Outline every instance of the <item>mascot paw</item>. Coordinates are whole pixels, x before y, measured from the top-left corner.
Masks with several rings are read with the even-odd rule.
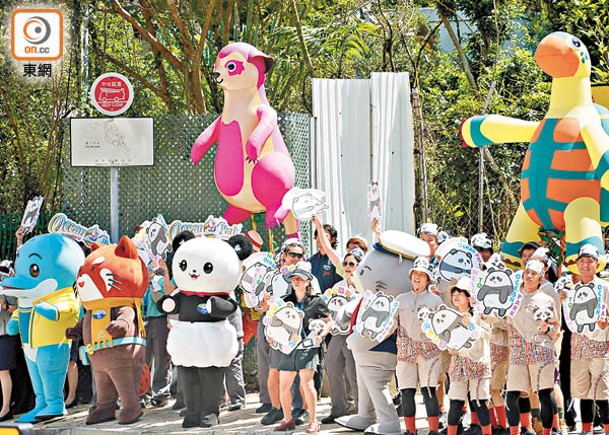
[[[203,149],[203,144],[199,143],[200,142],[196,140],[191,149],[190,157],[192,162],[196,166],[202,158],[204,154],[201,150]]]
[[[363,431],[375,422],[375,418],[368,418],[357,415],[352,416],[346,416],[335,419],[335,423],[346,428],[358,431]]]
[[[171,298],[164,298],[161,302],[161,308],[163,312],[168,313],[172,313],[176,308],[176,301]]]
[[[364,435],[400,435],[402,434],[400,425],[399,420],[393,422],[389,422],[377,423],[370,426],[364,430]]]
[[[36,423],[41,421],[36,419],[36,415],[44,408],[44,406],[40,406],[35,408],[27,413],[22,415],[22,416],[15,420],[15,422],[20,423]]]
[[[461,146],[464,148],[468,148],[469,146],[466,142],[464,137],[463,134],[463,127],[466,122],[467,122],[467,118],[462,118],[458,127],[459,134],[459,138],[461,142]]]
[[[78,340],[82,339],[82,335],[80,330],[76,328],[67,328],[65,332],[65,334],[66,338],[74,340]]]
[[[117,320],[110,322],[110,323],[106,329],[107,332],[114,338],[118,338],[123,337],[126,335],[127,331],[127,327],[124,321],[116,321]]]
[[[246,152],[247,156],[246,160],[251,162],[255,162],[258,160],[259,154],[259,149],[250,142],[248,141],[246,144]]]
[[[38,303],[33,307],[36,312],[47,319],[53,321],[58,321],[60,316],[59,310],[53,305],[43,301]]]
[[[6,327],[7,333],[12,336],[17,335],[19,332],[19,324],[17,320],[13,319],[11,319],[8,323]]]

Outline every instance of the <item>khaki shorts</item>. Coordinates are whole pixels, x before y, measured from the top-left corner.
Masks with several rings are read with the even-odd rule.
[[[490,390],[503,390],[506,384],[507,372],[508,366],[509,364],[507,360],[497,363],[493,363],[492,372],[492,376],[490,382]]]
[[[471,400],[477,400],[484,401],[490,399],[490,386],[491,378],[484,378],[482,379],[476,379],[460,381],[451,380],[450,387],[448,395],[450,400],[457,400],[466,401],[469,392]]]
[[[593,400],[609,400],[608,378],[609,364],[608,357],[604,358],[582,359],[572,360],[570,373],[571,379],[571,395],[573,398]]]
[[[452,356],[449,352],[445,350],[440,353],[440,375],[443,375],[448,373],[450,367]]]
[[[399,390],[420,387],[430,387],[437,388],[440,371],[440,355],[430,359],[425,359],[419,354],[414,363],[410,363],[401,361],[397,361],[396,372]]]
[[[535,391],[546,389],[553,389],[554,385],[554,372],[555,366],[553,363],[544,365],[537,363],[528,365],[518,365],[512,364],[508,366],[507,383],[507,391],[519,391],[524,392]]]

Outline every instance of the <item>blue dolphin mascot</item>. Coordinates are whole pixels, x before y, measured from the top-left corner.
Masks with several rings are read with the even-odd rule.
[[[84,253],[78,244],[70,238],[57,234],[44,234],[31,239],[18,250],[15,265],[15,276],[6,279],[1,283],[0,293],[18,298],[18,307],[7,327],[7,332],[12,335],[20,333],[29,373],[36,397],[35,408],[19,418],[17,422],[32,423],[66,415],[63,397],[63,387],[69,361],[70,341],[65,336],[65,330],[76,325],[79,315],[80,305],[74,294],[73,285],[79,270],[84,262]]]

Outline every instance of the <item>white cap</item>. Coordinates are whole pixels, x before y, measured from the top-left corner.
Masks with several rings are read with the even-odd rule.
[[[417,231],[417,234],[426,233],[437,237],[438,235],[438,225],[434,223],[423,223],[419,228]]]
[[[428,258],[420,256],[415,259],[413,267],[408,271],[409,277],[411,277],[413,271],[419,271],[425,273],[428,277],[430,281],[435,282],[435,267],[430,263]]]
[[[543,277],[544,276],[545,266],[542,262],[534,259],[532,259],[527,262],[525,266],[525,270],[531,270]]]
[[[471,239],[471,244],[473,248],[478,247],[482,249],[491,249],[492,245],[492,243],[485,232],[477,234],[475,234]]]
[[[591,244],[584,244],[580,249],[578,255],[578,259],[581,257],[585,256],[590,257],[598,261],[600,256],[597,247]]]
[[[471,278],[470,276],[462,276],[457,282],[457,283],[452,286],[451,286],[450,290],[451,294],[453,290],[456,289],[462,290],[466,292],[471,296],[472,293]]]

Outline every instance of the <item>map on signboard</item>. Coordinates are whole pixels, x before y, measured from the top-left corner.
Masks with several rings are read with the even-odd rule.
[[[153,118],[71,118],[71,160],[73,166],[153,166]]]

